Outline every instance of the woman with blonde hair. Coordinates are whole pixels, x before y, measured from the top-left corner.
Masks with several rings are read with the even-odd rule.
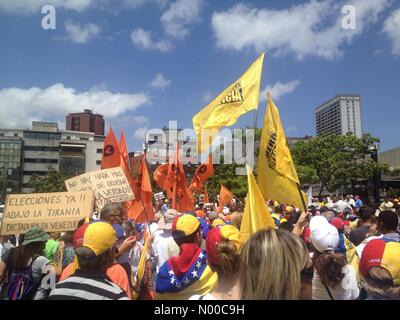
[[[305,243],[296,235],[285,230],[279,229],[260,230],[252,236],[243,247],[240,257],[241,263],[239,279],[239,283],[241,294],[241,299],[246,300],[295,300],[300,298],[301,290],[301,272],[306,266],[309,259],[307,249]]]

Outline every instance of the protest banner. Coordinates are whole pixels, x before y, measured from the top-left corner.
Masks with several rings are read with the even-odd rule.
[[[165,197],[163,192],[159,192],[159,193],[154,194],[154,197],[156,201],[160,201],[164,199]]]
[[[65,184],[68,191],[83,191],[88,190],[93,191],[97,210],[101,210],[105,205],[109,203],[129,201],[134,199],[134,195],[127,179],[121,167],[114,167],[116,168],[105,169],[91,172],[66,180]]]
[[[67,192],[7,195],[1,226],[1,235],[5,235],[22,234],[32,227],[39,226],[47,232],[64,231],[71,231],[76,229],[79,221],[91,215],[93,211],[93,192],[89,191],[83,191],[79,192]]]

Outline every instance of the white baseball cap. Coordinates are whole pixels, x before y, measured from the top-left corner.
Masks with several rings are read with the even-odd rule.
[[[326,251],[335,251],[339,244],[339,236],[337,228],[330,224],[326,218],[322,216],[316,216],[311,219],[310,224],[310,238],[311,242],[315,249],[322,253]]]

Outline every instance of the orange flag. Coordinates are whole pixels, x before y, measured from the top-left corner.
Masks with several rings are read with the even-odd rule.
[[[124,132],[124,129],[121,130],[120,145],[119,143],[120,148],[120,152],[123,159],[128,165],[129,162],[128,149],[127,147],[126,140]]]
[[[104,141],[103,147],[103,151],[101,164],[101,168],[104,169],[112,168],[120,166],[121,158],[121,156],[118,141],[111,127],[110,128]]]
[[[157,168],[154,172],[154,180],[157,186],[166,191],[167,191],[168,198],[172,192],[173,186],[173,178],[172,181],[168,179],[168,173],[169,163],[168,163],[158,166]]]
[[[172,203],[172,207],[179,212],[191,211],[194,210],[194,201],[193,197],[186,187],[186,179],[184,170],[182,164],[179,159],[179,147],[177,143],[175,154],[173,160],[170,162],[168,167],[167,178],[169,181],[173,180],[173,190],[172,195],[173,199]]]
[[[205,184],[204,199],[204,203],[210,203],[209,200],[208,190],[208,186],[206,185]]]
[[[221,187],[219,199],[219,206],[217,210],[218,212],[222,212],[223,209],[225,204],[231,203],[231,202],[235,197],[225,186],[221,184]]]
[[[134,200],[132,205],[129,210],[128,217],[132,219],[138,223],[148,223],[152,221],[155,214],[152,201],[153,195],[151,185],[150,178],[146,163],[146,159],[147,158],[143,157],[138,176],[137,180],[137,184],[139,192],[138,197]]]
[[[189,189],[194,190],[201,190],[201,189],[205,182],[208,178],[214,175],[214,169],[212,159],[212,155],[209,155],[208,159],[197,168],[194,176],[191,182]]]

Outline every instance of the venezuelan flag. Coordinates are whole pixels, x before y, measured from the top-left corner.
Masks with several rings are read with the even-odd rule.
[[[217,284],[218,279],[217,274],[213,272],[207,264],[207,254],[198,247],[194,247],[194,244],[183,244],[181,247],[181,255],[178,257],[172,257],[160,268],[156,283],[157,300],[187,300],[194,294],[204,295],[214,290]]]

